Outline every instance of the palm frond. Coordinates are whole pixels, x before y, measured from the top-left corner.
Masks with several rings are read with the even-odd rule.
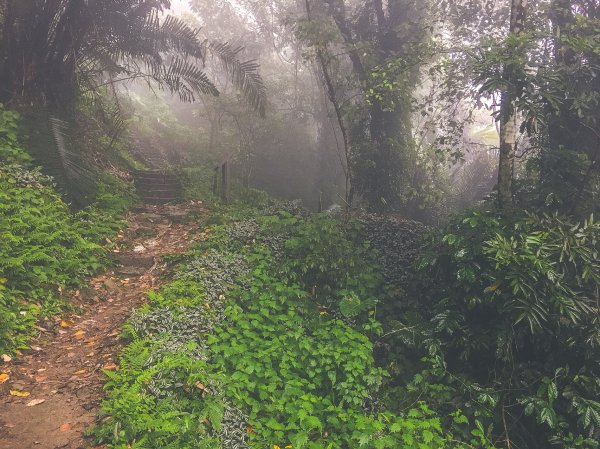
[[[199,30],[172,16],[163,14],[170,5],[170,0],[99,0],[92,2],[76,2],[69,0],[29,0],[29,7],[21,22],[1,25],[10,26],[17,41],[29,50],[24,52],[25,60],[17,60],[15,55],[0,51],[1,56],[14,58],[0,66],[0,78],[4,81],[0,88],[0,97],[10,101],[13,96],[38,97],[59,110],[71,102],[79,91],[87,91],[106,85],[107,73],[109,81],[142,77],[156,81],[160,86],[178,94],[184,101],[192,101],[197,94],[218,94],[216,87],[205,74],[204,67],[207,51],[215,55],[249,103],[264,117],[267,103],[265,86],[258,72],[258,64],[254,61],[242,61],[239,57],[243,48],[224,43],[206,43],[199,39]]]
[[[165,51],[167,50],[190,56],[198,59],[204,61],[205,57],[205,52],[202,43],[198,38],[199,30],[191,28],[182,20],[168,15],[158,30],[154,35],[160,43],[164,43],[165,47]]]
[[[259,66],[257,62],[252,60],[248,61],[241,61],[238,57],[240,53],[244,50],[244,47],[234,46],[228,43],[211,42],[207,44],[209,51],[214,54],[231,77],[235,85],[242,93],[251,106],[258,111],[262,118],[265,116],[268,103],[267,99],[266,88],[258,70]]]
[[[162,86],[167,86],[172,93],[178,93],[182,101],[194,101],[194,94],[208,94],[218,96],[219,92],[215,85],[211,82],[207,75],[195,64],[187,60],[177,57],[172,60],[170,64],[162,64],[153,68],[152,76]]]
[[[66,135],[68,128],[68,123],[54,115],[50,115],[48,121],[56,147],[60,162],[64,171],[64,175],[68,183],[80,189],[84,186],[89,185],[93,185],[95,181],[95,174],[85,163],[80,154],[70,150],[66,140]]]

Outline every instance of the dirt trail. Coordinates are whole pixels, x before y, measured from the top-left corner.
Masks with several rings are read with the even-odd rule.
[[[120,238],[114,256],[121,266],[113,271],[93,279],[86,288],[73,293],[73,302],[81,307],[81,313],[64,318],[49,319],[40,324],[40,335],[32,343],[32,350],[22,357],[0,365],[0,371],[10,375],[9,381],[0,386],[0,449],[82,449],[91,447],[83,435],[84,430],[96,422],[105,377],[101,369],[115,370],[120,347],[119,334],[123,322],[130,316],[132,309],[144,302],[146,291],[158,287],[161,269],[160,255],[182,252],[198,237],[198,219],[188,219],[206,214],[200,203],[174,206],[148,206],[143,210],[131,214],[128,220],[128,229]],[[10,389],[30,393],[25,398],[9,394]]]

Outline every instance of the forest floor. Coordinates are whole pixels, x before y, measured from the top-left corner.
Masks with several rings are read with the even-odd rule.
[[[207,213],[199,202],[171,206],[148,206],[129,215],[127,229],[120,235],[113,253],[118,266],[114,270],[91,279],[86,287],[71,293],[70,298],[77,312],[67,317],[49,318],[39,323],[39,335],[31,344],[31,350],[12,360],[6,357],[1,371],[11,376],[8,381],[0,385],[0,449],[81,449],[91,447],[84,435],[86,429],[97,422],[99,407],[103,397],[104,370],[116,370],[120,347],[120,329],[133,310],[145,301],[145,292],[158,288],[166,266],[161,263],[161,255],[185,252],[192,242],[200,238],[198,218]]]

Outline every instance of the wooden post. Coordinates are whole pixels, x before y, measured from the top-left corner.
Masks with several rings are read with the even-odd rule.
[[[221,193],[222,201],[227,204],[229,201],[230,178],[229,167],[229,161],[225,161],[222,165],[222,186]]]
[[[213,193],[215,196],[215,198],[218,194],[218,182],[220,167],[220,165],[216,164],[218,165],[215,165],[213,181]]]

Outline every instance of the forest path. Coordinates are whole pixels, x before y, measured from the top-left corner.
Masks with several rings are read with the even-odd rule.
[[[184,252],[199,236],[200,228],[197,217],[207,214],[200,203],[187,203],[180,205],[148,206],[143,210],[129,214],[127,230],[120,236],[114,254],[121,267],[90,280],[87,287],[72,293],[72,302],[80,308],[80,313],[64,318],[48,319],[40,323],[40,334],[31,344],[32,350],[22,357],[1,365],[1,371],[10,375],[9,381],[0,385],[0,449],[83,449],[91,446],[82,433],[96,421],[99,406],[102,399],[105,376],[101,370],[115,370],[121,346],[119,336],[121,327],[133,310],[145,301],[145,292],[159,287],[161,270],[160,257],[165,254]],[[27,396],[14,396],[10,391],[24,392]]]

